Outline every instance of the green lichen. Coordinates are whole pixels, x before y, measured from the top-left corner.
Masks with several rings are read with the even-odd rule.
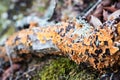
[[[93,71],[81,68],[80,67],[80,66],[76,64],[67,58],[57,58],[59,59],[55,59],[49,62],[49,65],[46,65],[42,70],[38,72],[36,76],[34,76],[32,80],[100,80],[96,78],[96,72],[93,72]]]

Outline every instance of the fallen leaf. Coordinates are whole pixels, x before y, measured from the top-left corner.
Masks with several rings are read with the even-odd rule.
[[[108,16],[108,20],[112,20],[120,16],[120,9],[114,12]]]
[[[116,8],[120,9],[120,2],[119,2],[117,3],[116,4]]]
[[[20,65],[18,64],[13,64],[12,67],[7,68],[9,69],[6,69],[2,76],[2,80],[7,80],[7,78],[9,78],[12,73],[13,72],[14,72],[19,69],[20,69]]]
[[[108,12],[105,10],[103,10],[103,19],[106,21],[108,17]]]
[[[99,18],[100,17],[102,16],[103,5],[99,4],[96,9],[92,15],[93,15]]]
[[[96,17],[92,15],[91,14],[91,18],[89,22],[96,28],[100,27],[102,24],[102,22]]]
[[[100,3],[104,6],[107,6],[111,4],[112,0],[104,0]]]
[[[115,6],[111,6],[109,7],[103,7],[103,9],[104,9],[111,12],[115,12],[117,9],[116,10]]]

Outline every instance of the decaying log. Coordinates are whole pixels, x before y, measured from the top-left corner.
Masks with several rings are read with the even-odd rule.
[[[120,45],[117,44],[120,44],[120,17],[117,18],[112,20],[110,20],[107,22],[102,26],[96,26],[99,28],[95,28],[89,25],[86,21],[81,18],[71,19],[67,21],[56,24],[51,26],[41,27],[34,27],[20,31],[9,37],[7,41],[5,42],[5,46],[0,50],[3,50],[1,54],[4,54],[4,57],[7,61],[7,53],[11,58],[11,60],[16,62],[22,60],[20,59],[24,60],[21,55],[25,54],[27,55],[31,54],[35,55],[46,54],[51,54],[64,55],[68,56],[74,61],[79,64],[82,62],[84,62],[88,63],[96,69],[101,70],[104,68],[116,66],[120,64]],[[110,26],[108,25],[111,23],[112,23]],[[0,56],[2,59],[3,57],[3,56]],[[4,61],[4,60],[5,59],[1,60]]]

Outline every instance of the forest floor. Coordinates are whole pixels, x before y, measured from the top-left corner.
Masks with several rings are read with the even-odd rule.
[[[56,0],[56,2],[53,0],[2,0],[4,1],[1,0],[0,7],[0,12],[1,16],[0,21],[0,44],[1,46],[4,45],[5,40],[11,35],[18,31],[22,30],[23,29],[29,28],[30,22],[35,21],[39,23],[39,25],[54,24],[65,20],[70,17],[74,17],[81,16],[86,19],[87,22],[94,26],[98,26],[100,25],[109,19],[113,16],[120,15],[120,1],[118,0]],[[26,62],[19,62],[23,64],[22,65],[21,70],[17,70],[14,74],[12,78],[13,78],[13,80],[59,80],[109,80],[111,75],[111,74],[104,77],[101,77],[101,73],[100,75],[99,72],[93,69],[89,66],[87,66],[83,64],[78,65],[68,58],[60,56],[56,56],[48,55],[46,56],[41,58],[41,59],[35,56],[32,57],[34,58]],[[120,73],[117,73],[114,78],[113,80],[119,80],[120,78]],[[6,76],[2,76],[1,80],[3,78],[7,79]],[[6,68],[6,71],[9,70],[9,66],[7,70]],[[38,22],[42,20],[42,22]]]

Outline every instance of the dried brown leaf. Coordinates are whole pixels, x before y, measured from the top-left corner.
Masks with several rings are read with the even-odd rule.
[[[2,80],[7,80],[8,76],[9,78],[12,73],[13,72],[19,69],[20,69],[20,65],[18,64],[13,64],[12,67],[7,68],[9,69],[6,69],[2,76]],[[13,71],[12,72],[12,70],[13,70]]]
[[[104,10],[103,11],[103,19],[106,21],[108,17],[108,12]]]
[[[93,15],[97,17],[101,17],[102,15],[103,5],[99,4],[96,9],[92,15]]]
[[[107,6],[111,4],[112,0],[104,0],[100,3],[104,6]]]
[[[116,8],[119,9],[120,9],[120,2],[116,3]]]
[[[120,13],[120,9],[114,12],[108,16],[108,20],[112,20],[118,17],[119,17]]]
[[[90,23],[96,28],[102,25],[102,22],[96,17],[92,15],[91,16]]]
[[[115,12],[117,9],[113,6],[109,6],[111,7],[103,7],[104,9],[111,12]]]

